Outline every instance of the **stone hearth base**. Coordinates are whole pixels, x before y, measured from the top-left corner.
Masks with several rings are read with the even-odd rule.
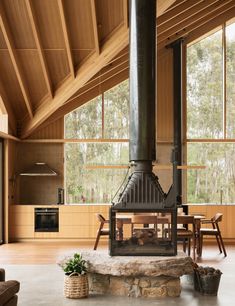
[[[91,273],[89,276],[89,282],[90,292],[101,294],[107,294],[124,296],[137,297],[164,297],[168,296],[172,297],[176,297],[180,296],[181,291],[180,278],[174,277],[165,276],[151,277],[131,277],[106,275]]]
[[[181,294],[180,275],[189,274],[193,272],[192,263],[192,259],[181,252],[176,256],[169,257],[157,256],[116,256],[112,257],[103,251],[87,251],[82,253],[83,258],[88,261],[89,269],[89,282],[90,292],[101,294],[107,294],[138,297],[177,297]]]

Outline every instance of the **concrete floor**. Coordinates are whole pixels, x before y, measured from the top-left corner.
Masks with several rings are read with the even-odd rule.
[[[63,279],[64,275],[62,270],[56,264],[42,265],[6,265],[0,266],[6,269],[7,279],[16,279],[20,281],[21,285],[19,296],[19,306],[38,306],[42,305],[51,306],[85,305],[108,306],[130,305],[141,306],[145,305],[147,306],[156,305],[195,306],[200,305],[211,306],[222,306],[233,305],[235,302],[235,292],[234,288],[235,272],[235,246],[227,248],[229,257],[225,258],[219,254],[216,247],[209,247],[205,248],[201,265],[205,266],[209,265],[220,269],[223,273],[220,284],[219,292],[217,297],[213,296],[203,296],[194,291],[192,284],[190,284],[188,278],[182,278],[182,292],[180,298],[148,299],[140,299],[124,297],[102,296],[91,295],[89,298],[80,300],[71,300],[63,297]]]

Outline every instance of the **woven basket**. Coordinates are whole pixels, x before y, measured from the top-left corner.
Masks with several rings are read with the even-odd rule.
[[[88,279],[87,274],[85,274],[81,275],[75,272],[74,272],[68,276],[65,276],[64,281],[64,293],[65,297],[69,298],[74,299],[84,298],[88,296],[89,290],[88,283]]]

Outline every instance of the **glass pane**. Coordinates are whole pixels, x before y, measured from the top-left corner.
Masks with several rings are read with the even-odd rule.
[[[205,165],[207,168],[203,170],[187,170],[187,201],[190,203],[213,203],[220,204],[235,203],[235,144],[231,143],[191,143],[187,145],[187,150],[188,164]]]
[[[99,96],[66,115],[65,118],[65,138],[69,139],[74,138],[84,139],[89,138],[102,138],[102,100],[101,96]]]
[[[129,80],[126,80],[108,91],[104,93],[104,137],[107,138],[117,138],[115,139],[129,138]]]
[[[128,143],[96,143],[92,144],[82,143],[72,143],[68,144],[65,144],[66,170],[66,191],[67,203],[109,203],[115,195],[126,176],[128,169],[93,169],[89,168],[89,165],[128,165],[129,155]]]
[[[187,48],[187,138],[191,139],[194,138],[219,138],[223,137],[223,86],[222,79],[223,73],[222,66],[223,68],[222,51],[222,31],[219,31]]]
[[[227,27],[226,28],[226,54],[227,68],[226,72],[227,76],[226,82],[227,104],[226,114],[227,116],[227,137],[230,138],[235,138],[235,23]]]

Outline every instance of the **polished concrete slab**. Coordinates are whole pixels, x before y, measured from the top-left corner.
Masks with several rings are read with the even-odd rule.
[[[133,305],[138,306],[149,305],[153,305],[195,306],[201,305],[210,306],[222,306],[233,305],[235,301],[234,278],[235,280],[235,247],[233,246],[227,248],[228,256],[225,258],[219,254],[216,247],[206,247],[200,264],[204,266],[212,266],[220,269],[223,273],[221,280],[218,296],[203,296],[193,290],[193,286],[186,277],[182,281],[182,292],[180,297],[176,298],[153,299],[135,298],[92,295],[87,299],[79,300],[71,300],[63,297],[63,281],[64,275],[62,269],[55,264],[37,265],[13,265],[6,264],[0,266],[6,269],[7,279],[16,279],[20,281],[21,285],[18,306],[59,306],[78,305],[91,306],[89,305],[106,306]]]

